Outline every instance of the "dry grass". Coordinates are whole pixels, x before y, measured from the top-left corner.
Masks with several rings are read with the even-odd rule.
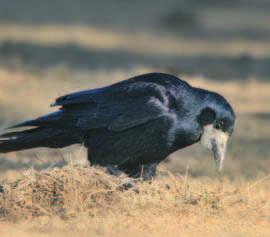
[[[84,236],[124,236],[128,234],[132,236],[163,236],[167,233],[171,236],[195,236],[199,232],[204,236],[216,236],[216,232],[221,236],[260,236],[268,236],[270,225],[270,203],[269,181],[267,177],[251,184],[244,182],[232,182],[225,178],[221,179],[197,179],[191,178],[187,175],[183,176],[163,175],[150,183],[145,182],[137,184],[135,189],[124,191],[119,190],[119,185],[126,179],[113,177],[107,174],[102,169],[68,166],[61,169],[55,168],[38,172],[31,170],[18,180],[4,185],[4,192],[0,197],[1,222],[0,227],[4,233],[0,236],[28,236],[31,232],[31,236],[72,236],[79,231]],[[6,220],[19,222],[17,223],[7,223]]]
[[[31,219],[40,216],[52,216],[57,215],[67,219],[82,212],[89,212],[88,214],[93,215],[92,211],[100,206],[104,208],[118,201],[119,198],[116,193],[116,190],[120,180],[114,177],[109,176],[101,170],[90,168],[77,168],[69,166],[61,169],[57,168],[50,169],[39,172],[30,169],[22,178],[12,183],[5,185],[0,205],[3,218],[14,221],[22,219]]]

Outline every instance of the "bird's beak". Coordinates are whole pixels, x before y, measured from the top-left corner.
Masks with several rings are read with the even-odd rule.
[[[204,127],[204,130],[202,135],[201,140],[202,145],[206,147],[211,150],[212,150],[214,158],[215,163],[218,171],[221,171],[222,169],[225,158],[226,151],[229,134],[213,127],[213,125],[208,125]]]
[[[226,134],[223,133],[220,139],[214,140],[212,142],[212,150],[214,158],[215,163],[218,171],[221,171],[223,167],[223,163],[225,159],[226,149],[228,137],[225,137]]]

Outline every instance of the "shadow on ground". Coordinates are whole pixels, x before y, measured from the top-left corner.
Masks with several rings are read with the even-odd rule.
[[[143,66],[160,68],[173,73],[180,74],[191,74],[202,75],[214,79],[245,79],[254,76],[259,79],[269,79],[270,71],[270,57],[260,58],[256,58],[246,55],[231,57],[207,55],[185,56],[176,56],[152,55],[139,53],[135,53],[123,50],[112,50],[81,47],[75,44],[51,45],[43,45],[28,43],[6,41],[0,44],[0,64],[7,65],[16,65],[18,61],[22,63],[24,67],[28,66],[32,67],[45,68],[64,64],[73,69],[127,69],[136,66]]]

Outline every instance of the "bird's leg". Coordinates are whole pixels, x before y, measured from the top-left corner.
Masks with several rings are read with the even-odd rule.
[[[118,177],[124,174],[125,174],[125,173],[113,165],[109,165],[107,166],[106,167],[106,171],[110,174]]]
[[[153,178],[156,174],[156,168],[158,163],[153,163],[151,164],[141,165],[134,168],[134,167],[129,169],[127,168],[123,171],[126,173],[131,177],[138,179],[141,179],[145,181],[152,180]]]
[[[150,163],[152,164],[140,165],[134,167],[133,165],[128,165],[126,164],[122,166],[119,166],[119,169],[125,173],[129,176],[136,179],[141,179],[147,181],[147,180],[151,180],[156,174],[156,168],[158,164],[159,163]]]
[[[156,175],[156,170],[158,163],[154,163],[150,164],[144,165],[141,166],[141,170],[140,177],[145,181],[152,180]]]
[[[125,178],[125,181],[121,184],[119,185],[119,189],[122,191],[124,191],[134,187],[136,182],[134,179],[130,178],[129,177],[127,181]],[[126,173],[125,173],[119,169],[112,165],[108,165],[107,167],[106,165],[106,169],[109,174],[113,175],[118,177],[122,175],[126,175]]]
[[[151,181],[156,175],[156,168],[158,164],[159,163],[151,163],[153,164],[142,165],[136,168],[138,169],[134,170],[136,169],[129,170],[128,175],[132,177],[131,179],[126,182],[120,185],[120,189],[123,190],[127,190],[134,187],[136,184],[138,182],[143,180],[144,181]],[[135,192],[139,192],[139,190],[138,189],[134,189]]]
[[[106,166],[106,169],[109,174],[114,175],[118,177],[122,175],[127,175],[129,176],[128,180],[125,180],[119,187],[120,190],[127,190],[135,187],[136,183],[143,180],[144,181],[151,181],[154,177],[156,174],[156,168],[158,164],[159,163],[154,163],[150,164],[142,165],[130,168],[131,167],[117,167],[113,165],[110,165]]]

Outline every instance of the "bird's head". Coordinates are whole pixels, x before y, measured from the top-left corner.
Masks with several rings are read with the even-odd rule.
[[[202,133],[200,141],[203,146],[209,149],[213,152],[214,160],[218,171],[222,171],[223,164],[225,157],[227,145],[229,138],[233,132],[235,121],[235,114],[232,108],[228,102],[224,98],[218,94],[214,93],[209,93],[209,94],[204,101],[203,107],[200,111],[199,117],[199,121],[201,128]]]

